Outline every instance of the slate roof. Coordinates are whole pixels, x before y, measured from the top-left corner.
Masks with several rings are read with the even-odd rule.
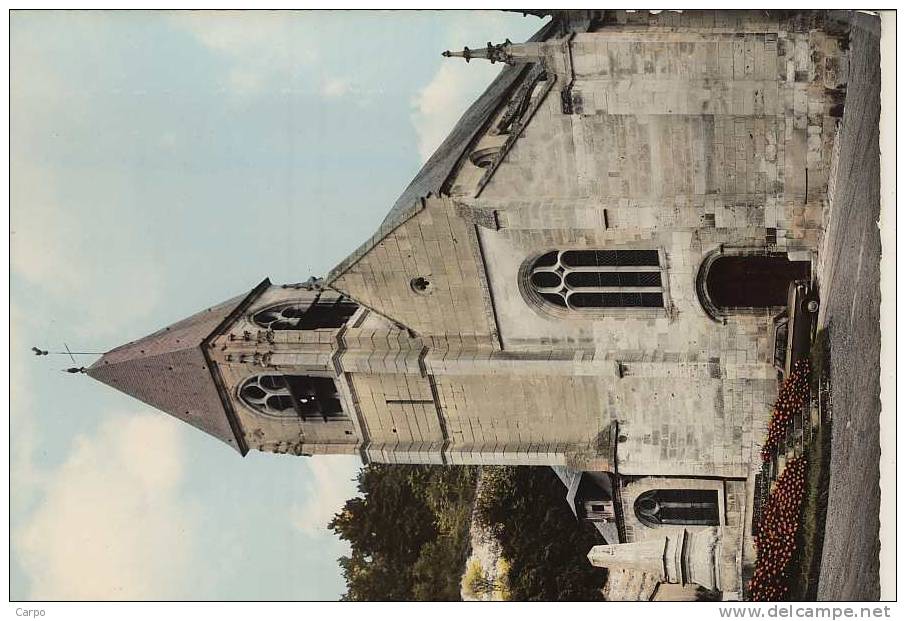
[[[567,489],[566,501],[574,515],[578,520],[578,513],[576,505],[576,498],[584,477],[589,475],[586,472],[571,469],[564,466],[550,466],[555,473]],[[593,522],[594,526],[602,536],[607,543],[620,543],[619,532],[616,524],[613,523]],[[600,485],[603,482],[599,479],[594,480]]]
[[[89,376],[187,423],[227,443],[242,454],[248,452],[230,404],[218,388],[219,375],[215,365],[209,362],[203,349],[204,342],[243,309],[270,282],[266,279],[252,291],[205,310],[145,337],[118,347],[106,353],[86,371]]]
[[[583,473],[563,466],[551,466],[552,469],[567,489],[566,501],[573,513],[577,517],[577,510],[575,504],[575,499]]]
[[[456,170],[466,151],[510,94],[522,81],[531,65],[505,65],[500,73],[479,98],[470,106],[435,152],[428,160],[396,201],[374,235],[345,259],[330,272],[325,280],[328,284],[341,275],[395,229],[421,210],[425,198],[443,193],[447,182]],[[551,21],[539,30],[529,41],[542,41],[547,39],[554,30],[556,21]]]

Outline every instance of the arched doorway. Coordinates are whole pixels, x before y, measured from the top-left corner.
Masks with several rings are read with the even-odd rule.
[[[696,525],[707,526],[719,524],[718,494],[716,490],[687,489],[654,489],[641,494],[634,503],[635,516],[645,525],[653,527],[668,525]]]
[[[788,289],[791,282],[810,278],[810,261],[790,261],[785,253],[748,253],[718,254],[705,260],[699,275],[699,294],[704,307],[712,316],[751,312],[786,306]]]

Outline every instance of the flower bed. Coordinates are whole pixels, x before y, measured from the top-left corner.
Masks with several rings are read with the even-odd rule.
[[[807,462],[804,456],[790,460],[776,482],[763,508],[755,542],[757,557],[754,573],[748,585],[748,599],[752,601],[780,601],[789,593],[789,574],[790,564],[796,552],[796,537],[800,526],[802,501],[805,493],[806,473]]]
[[[773,453],[786,433],[790,423],[795,415],[801,412],[810,397],[809,379],[810,373],[810,367],[807,359],[802,359],[795,363],[788,378],[783,382],[770,419],[766,441],[762,448],[762,461],[769,461],[772,457]]]

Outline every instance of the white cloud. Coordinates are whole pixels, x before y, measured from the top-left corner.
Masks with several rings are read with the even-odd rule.
[[[108,418],[93,436],[78,436],[67,459],[57,468],[47,473],[41,500],[20,529],[13,534],[14,553],[31,581],[29,599],[153,599],[186,597],[185,584],[191,577],[192,544],[199,527],[198,510],[181,490],[186,458],[176,422],[166,417],[145,414]]]
[[[224,85],[227,91],[240,101],[247,98],[294,90],[305,92],[328,99],[355,96],[360,103],[372,101],[372,96],[380,93],[345,75],[329,75],[323,51],[335,42],[326,41],[320,29],[325,26],[325,16],[306,12],[268,12],[194,11],[176,13],[171,16],[171,23],[194,36],[202,45],[229,62]]]
[[[178,496],[185,461],[177,423],[160,415],[143,414],[109,418],[94,434],[77,436],[70,453],[57,468],[41,467],[37,462],[41,446],[38,439],[52,432],[37,426],[34,382],[28,372],[29,362],[45,363],[28,354],[28,337],[33,328],[28,315],[15,303],[11,305],[10,358],[10,428],[15,441],[10,445],[11,552],[29,581],[29,591],[15,594],[18,598],[45,599],[137,599],[163,597],[181,587],[180,577],[185,578],[196,521],[191,503]],[[162,551],[177,548],[172,555]]]
[[[418,137],[418,148],[423,161],[430,157],[465,111],[477,98],[500,72],[501,65],[478,60],[467,63],[459,57],[439,60],[439,68],[430,81],[413,100],[412,122]],[[464,46],[479,47],[489,41],[497,43],[509,37],[515,42],[524,39],[516,31],[540,28],[540,22],[530,21],[514,22],[513,17],[500,11],[479,11],[466,13],[452,22],[447,31],[437,43],[438,57],[443,49],[461,50]]]
[[[294,526],[306,534],[314,536],[324,535],[328,532],[327,525],[348,499],[358,494],[353,474],[362,463],[357,457],[319,455],[305,462],[310,474],[304,495],[305,501],[292,506],[291,516]]]
[[[27,315],[15,302],[10,303],[10,353],[10,366],[9,403],[10,429],[16,441],[10,443],[10,477],[12,512],[18,512],[30,504],[42,479],[40,471],[35,467],[34,458],[37,442],[36,424],[32,414],[33,399],[25,363],[29,358],[28,345],[23,337]]]
[[[419,153],[423,160],[427,160],[445,138],[468,107],[496,76],[500,70],[500,65],[493,65],[476,61],[468,64],[458,59],[450,59],[443,62],[431,81],[418,94],[413,102],[412,122],[417,132]]]
[[[327,98],[335,98],[344,96],[352,92],[353,88],[351,81],[346,78],[329,78],[323,82],[321,91],[322,95]]]
[[[266,93],[275,82],[284,87],[298,77],[299,68],[303,66],[315,66],[320,58],[320,50],[311,44],[306,33],[317,27],[308,15],[291,12],[258,11],[252,12],[228,11],[193,11],[173,13],[171,17],[173,25],[190,33],[203,45],[231,62],[225,85],[231,93],[239,97],[247,97]]]

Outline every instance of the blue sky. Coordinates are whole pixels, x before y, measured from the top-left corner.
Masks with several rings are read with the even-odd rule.
[[[517,14],[448,12],[184,13],[180,12],[14,12],[11,17],[11,437],[12,599],[335,599],[345,590],[336,560],[346,549],[324,526],[353,490],[358,459],[320,457],[307,459],[251,453],[243,460],[224,444],[83,376],[60,373],[71,361],[30,356],[29,346],[103,352],[249,289],[267,275],[275,282],[297,282],[324,273],[370,236],[398,195],[459,116],[499,70],[497,66],[441,59],[443,49],[528,38],[543,22]]]

